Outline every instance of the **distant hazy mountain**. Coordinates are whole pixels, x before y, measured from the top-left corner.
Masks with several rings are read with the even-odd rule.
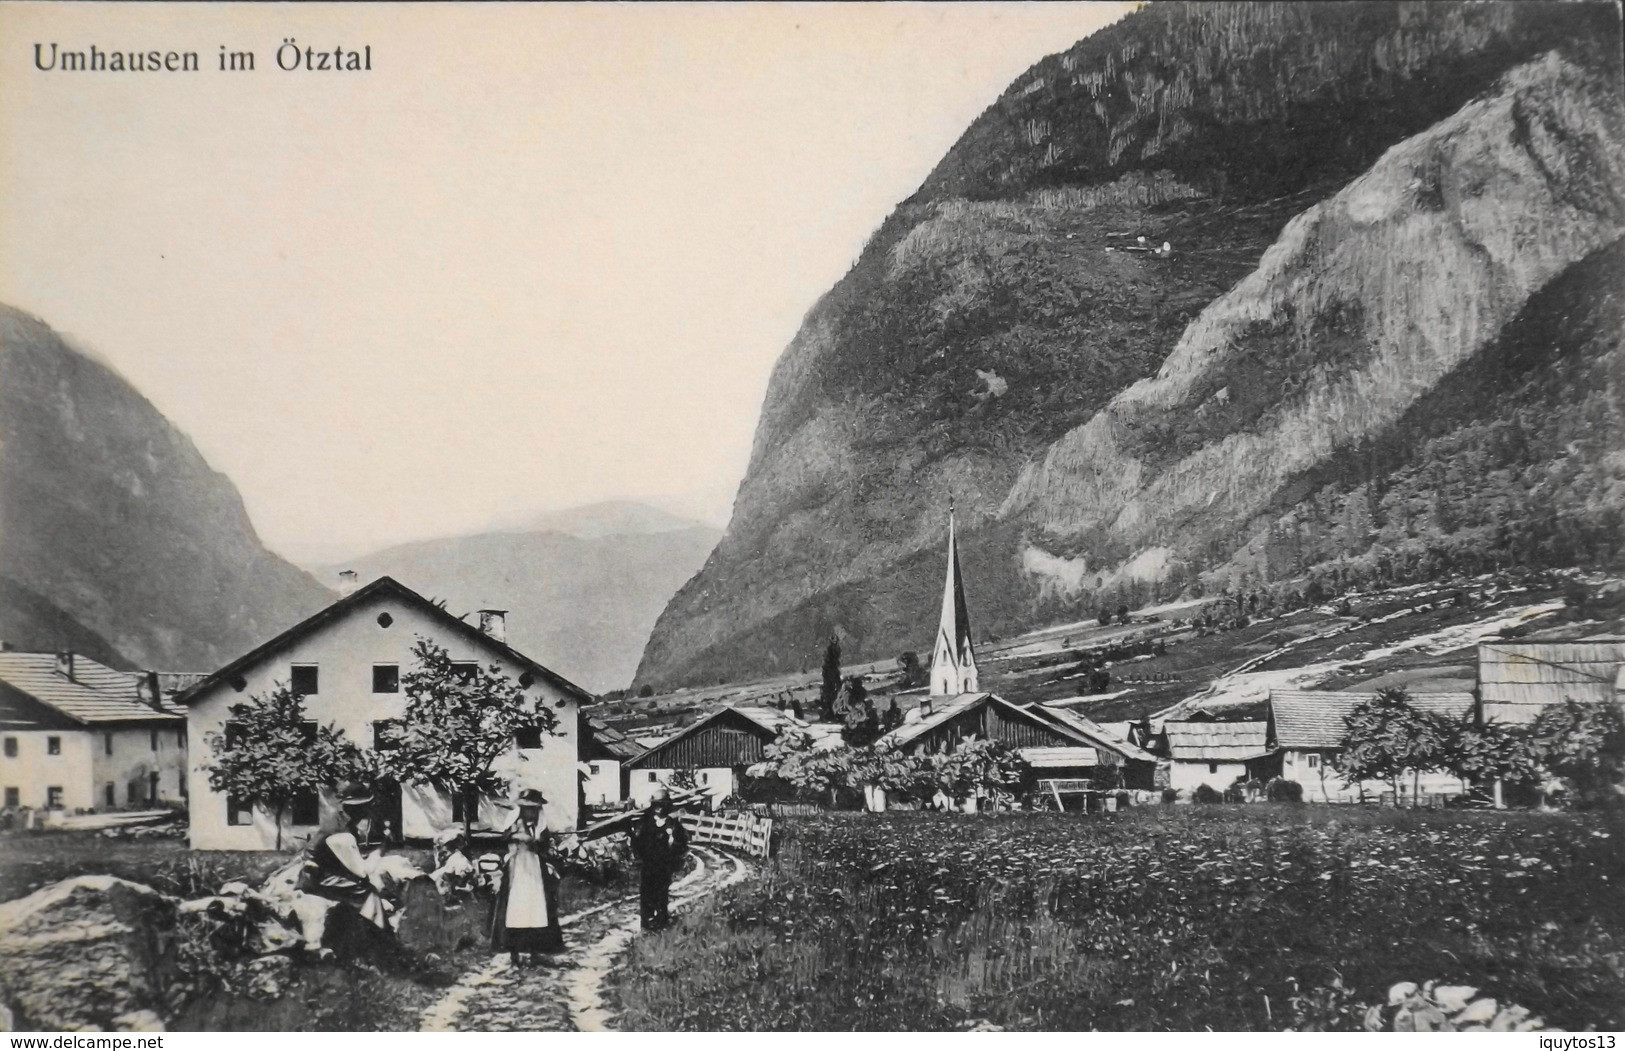
[[[538,532],[550,531],[588,539],[601,537],[658,534],[705,527],[705,523],[693,519],[681,517],[647,504],[628,500],[610,500],[579,507],[542,513],[529,520],[521,529],[511,531]]]
[[[508,642],[588,689],[599,692],[628,685],[657,616],[680,586],[699,569],[721,535],[720,530],[629,501],[614,501],[540,515],[528,531],[507,531],[413,542],[321,569],[321,579],[332,583],[341,569],[355,569],[363,582],[387,574],[428,596],[445,599],[452,613],[462,614],[489,607],[508,609]]]
[[[231,480],[210,468],[193,444],[126,381],[100,362],[70,347],[44,323],[14,308],[0,306],[0,640],[27,649],[71,648],[116,665],[179,670],[212,670],[325,605],[334,597],[307,574],[263,548]]]

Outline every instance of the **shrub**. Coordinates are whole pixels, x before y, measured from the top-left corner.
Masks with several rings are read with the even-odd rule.
[[[1225,788],[1223,794],[1223,800],[1227,803],[1241,803],[1246,801],[1244,786],[1244,780],[1239,779]]]
[[[1223,803],[1223,797],[1220,792],[1204,783],[1196,787],[1193,793],[1193,799],[1196,803],[1209,804]]]
[[[1162,802],[1169,805],[1176,803],[1180,795],[1179,790],[1171,787],[1163,789],[1161,795]]]
[[[1266,797],[1271,802],[1301,803],[1303,799],[1303,786],[1298,782],[1281,778],[1275,778],[1268,782],[1266,789]]]

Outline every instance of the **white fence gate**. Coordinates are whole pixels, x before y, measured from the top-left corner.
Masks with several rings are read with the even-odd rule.
[[[681,817],[694,842],[708,843],[735,849],[754,856],[768,857],[773,820],[748,814],[735,817],[720,817],[685,813]]]

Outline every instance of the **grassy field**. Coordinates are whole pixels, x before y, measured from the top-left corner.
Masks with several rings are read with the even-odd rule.
[[[786,822],[778,855],[759,880],[711,901],[665,935],[637,942],[617,983],[625,1027],[652,1030],[942,1030],[984,1020],[1011,1029],[1202,1030],[1353,1029],[1393,982],[1428,980],[1472,984],[1567,1029],[1625,1028],[1625,819],[1528,813],[1470,813],[1253,805],[1146,808],[1115,815],[833,815]]]

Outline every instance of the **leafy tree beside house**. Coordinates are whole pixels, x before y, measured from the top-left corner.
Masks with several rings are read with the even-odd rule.
[[[413,648],[414,665],[400,679],[406,707],[396,745],[379,755],[384,772],[403,783],[431,784],[462,800],[464,835],[470,836],[477,798],[502,792],[508,787],[504,778],[492,769],[493,763],[515,745],[516,737],[525,732],[552,734],[559,723],[553,711],[544,705],[533,705],[521,686],[494,665],[487,668],[454,663],[445,649],[420,636]]]
[[[363,774],[366,764],[361,751],[331,724],[323,726],[305,718],[303,695],[294,692],[285,684],[277,683],[269,693],[229,706],[230,717],[224,731],[204,736],[213,756],[206,766],[210,788],[232,799],[271,810],[276,824],[276,849],[282,849],[282,816],[297,800]]]
[[[1525,728],[1494,722],[1480,724],[1444,721],[1445,738],[1442,760],[1443,768],[1469,784],[1483,786],[1501,782],[1511,785],[1534,784],[1539,778],[1539,753]]]
[[[1581,703],[1566,699],[1561,705],[1551,705],[1544,709],[1530,728],[1529,737],[1532,749],[1545,769],[1568,785],[1579,805],[1588,807],[1622,802],[1618,787],[1625,774],[1625,719],[1618,705],[1603,703]]]
[[[1409,771],[1419,780],[1420,771],[1441,768],[1444,762],[1446,745],[1446,729],[1440,720],[1415,708],[1404,688],[1393,687],[1380,690],[1372,699],[1358,703],[1345,719],[1346,731],[1340,743],[1342,749],[1333,762],[1345,780],[1354,783],[1370,780],[1388,780],[1398,800],[1402,773]]]

